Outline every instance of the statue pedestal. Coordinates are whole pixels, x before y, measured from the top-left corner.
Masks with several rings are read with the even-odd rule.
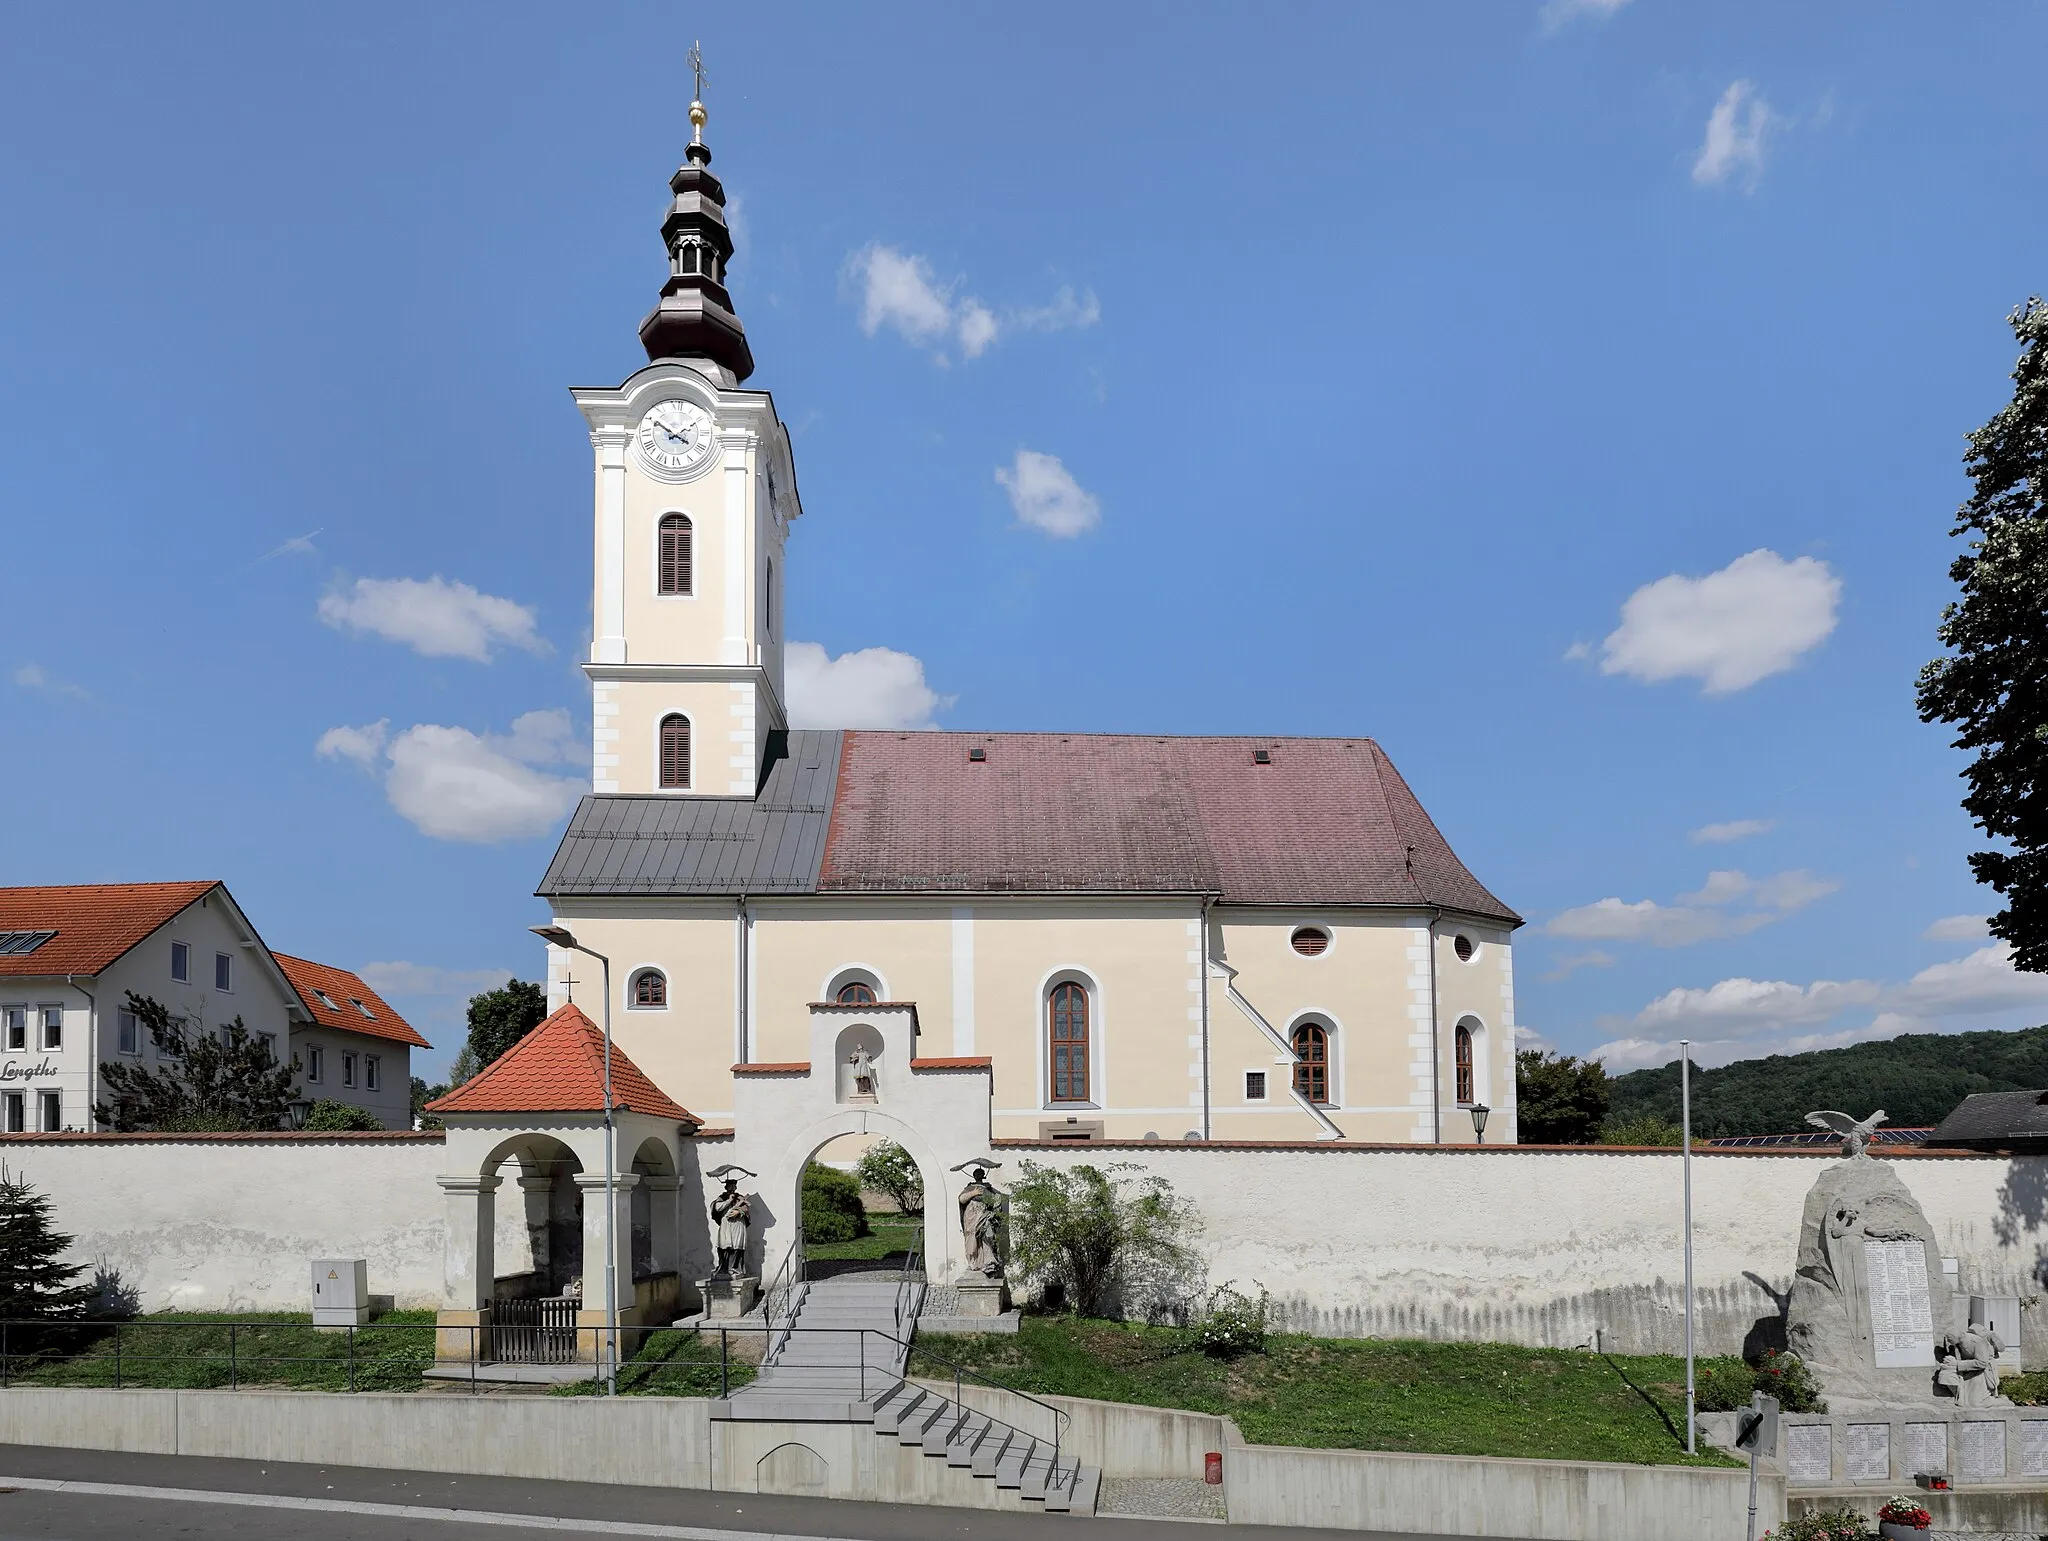
[[[954,1286],[958,1299],[958,1311],[960,1316],[990,1318],[999,1316],[1009,1309],[1011,1303],[1006,1280],[999,1278],[992,1279],[976,1275],[960,1281]]]
[[[736,1319],[748,1315],[757,1303],[760,1291],[760,1280],[753,1276],[717,1275],[696,1281],[703,1303],[703,1315],[708,1320]]]

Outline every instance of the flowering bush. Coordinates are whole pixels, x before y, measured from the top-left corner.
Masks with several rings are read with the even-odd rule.
[[[1754,1369],[1754,1389],[1776,1398],[1785,1412],[1825,1412],[1827,1406],[1810,1371],[1798,1356],[1775,1350],[1766,1350]]]
[[[1932,1515],[1915,1498],[1909,1495],[1890,1497],[1881,1508],[1878,1517],[1881,1522],[1927,1530],[1931,1525]]]
[[[1810,1512],[1792,1519],[1768,1532],[1762,1541],[1870,1541],[1874,1534],[1868,1523],[1854,1509],[1844,1508]]]
[[[1264,1351],[1268,1332],[1269,1297],[1263,1287],[1256,1300],[1234,1289],[1231,1282],[1227,1281],[1210,1294],[1199,1328],[1199,1341],[1204,1352],[1213,1357],[1226,1359]]]

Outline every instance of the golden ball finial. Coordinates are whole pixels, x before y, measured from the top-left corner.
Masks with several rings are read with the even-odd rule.
[[[701,129],[705,125],[708,115],[701,101],[693,100],[689,107],[689,118],[694,127]]]

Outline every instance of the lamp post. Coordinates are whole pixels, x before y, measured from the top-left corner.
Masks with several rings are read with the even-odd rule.
[[[1692,1209],[1692,1148],[1690,1126],[1689,1084],[1690,1074],[1689,1040],[1681,1040],[1681,1092],[1685,1323],[1686,1393],[1686,1451],[1691,1454],[1696,1452],[1695,1323]]]
[[[1477,1143],[1483,1144],[1485,1131],[1491,1109],[1483,1103],[1473,1103],[1469,1110]]]
[[[615,1142],[609,967],[609,958],[579,943],[570,931],[558,925],[532,926],[528,930],[553,946],[585,953],[600,962],[603,999],[601,1022],[604,1047],[603,1101],[605,1284],[606,1328],[609,1340],[605,1357],[607,1395],[616,1396],[616,1366],[618,1339],[618,1305],[616,1267],[614,1146]]]
[[[291,1128],[296,1131],[303,1131],[313,1105],[312,1100],[301,1097],[288,1104],[287,1113]]]

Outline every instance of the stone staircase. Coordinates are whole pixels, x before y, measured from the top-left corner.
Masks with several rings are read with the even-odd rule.
[[[906,1379],[910,1338],[924,1281],[877,1273],[844,1275],[803,1284],[790,1330],[773,1337],[755,1381],[713,1406],[714,1419],[872,1424],[876,1437],[920,1449],[922,1454],[1050,1512],[1094,1513],[1100,1472],[1066,1457],[1055,1463],[1054,1444]]]

